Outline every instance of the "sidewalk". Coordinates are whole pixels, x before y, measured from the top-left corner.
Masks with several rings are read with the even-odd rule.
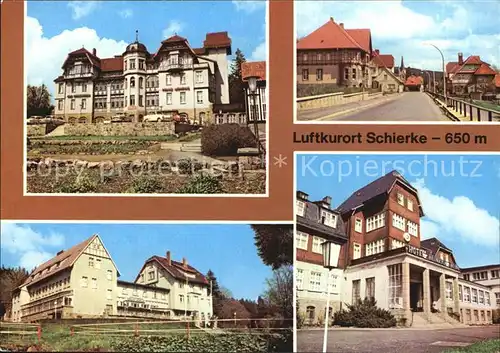
[[[391,94],[391,95],[365,100],[349,103],[337,105],[325,108],[316,108],[304,110],[297,111],[297,121],[306,121],[315,120],[319,121],[324,120],[329,120],[337,116],[338,116],[358,111],[366,109],[401,97],[401,94]]]

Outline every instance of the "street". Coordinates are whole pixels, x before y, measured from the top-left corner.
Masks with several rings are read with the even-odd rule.
[[[402,94],[394,97],[383,97],[370,100],[341,105],[330,108],[325,108],[302,111],[298,113],[298,120],[319,121],[405,121],[409,122],[416,121],[430,121],[451,122],[427,94],[420,92],[406,92]]]
[[[500,338],[500,325],[491,326],[459,328],[436,330],[401,329],[329,329],[327,351],[331,353],[345,353],[354,352],[367,353],[371,352],[390,353],[439,353],[451,348],[455,348],[486,339]],[[324,330],[313,329],[315,330],[297,330],[297,352],[318,352],[322,351],[323,336]]]

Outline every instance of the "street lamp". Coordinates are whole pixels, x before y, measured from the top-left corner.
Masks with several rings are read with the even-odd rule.
[[[323,349],[323,353],[326,353],[327,349],[327,345],[328,327],[329,322],[330,288],[330,273],[332,269],[338,267],[338,262],[340,253],[341,245],[335,243],[331,241],[327,240],[321,244],[322,248],[323,260],[323,267],[328,269],[326,285],[327,285],[327,299],[325,313],[325,323],[324,332]]]
[[[249,108],[248,115],[250,119],[250,114],[253,118],[254,132],[256,139],[258,149],[259,157],[261,154],[261,148],[259,134],[259,130],[257,118],[257,108],[256,101],[257,103],[256,97],[258,94],[256,93],[258,76],[247,76],[249,91],[251,92],[247,95],[252,98],[250,99],[251,105],[251,115]]]
[[[444,96],[445,104],[447,107],[447,98],[446,79],[446,75],[445,62],[443,53],[436,45],[429,43],[424,43],[431,46],[438,50],[441,55],[442,61],[443,80],[443,84]]]

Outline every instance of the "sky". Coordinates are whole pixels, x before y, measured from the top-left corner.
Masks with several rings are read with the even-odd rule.
[[[161,41],[175,34],[186,37],[192,47],[202,47],[206,33],[212,32],[227,31],[232,41],[232,53],[239,47],[248,60],[266,60],[267,47],[266,40],[266,3],[261,1],[69,1],[31,1],[27,3],[27,17],[25,21],[25,52],[28,84],[38,85],[45,83],[53,94],[54,88],[53,80],[62,73],[61,67],[69,52],[79,49],[83,46],[89,50],[96,48],[98,57],[111,57],[122,54],[128,44],[135,41],[135,31],[139,30],[139,40],[147,47],[150,52],[154,52],[159,48]]]
[[[1,221],[1,264],[5,266],[23,266],[29,270],[53,257],[60,250],[67,249],[85,240],[95,234],[99,235],[121,274],[120,280],[133,281],[147,259],[154,255],[166,257],[166,251],[170,249],[172,259],[178,261],[185,257],[189,264],[205,275],[210,268],[214,273],[220,285],[230,290],[236,299],[244,298],[254,300],[266,290],[266,279],[272,277],[272,269],[264,264],[257,253],[257,249],[254,243],[254,233],[249,225],[239,224],[162,224],[62,223],[16,223]]]
[[[468,267],[500,263],[500,155],[353,155],[313,155],[297,154],[296,175],[297,189],[308,194],[310,200],[320,200],[326,196],[332,196],[332,206],[337,207],[354,192],[380,177],[394,170],[402,174],[418,191],[421,204],[425,215],[421,220],[421,239],[436,237],[452,250],[459,266]]]
[[[396,65],[399,66],[403,55],[405,66],[431,70],[442,71],[442,60],[438,50],[423,43],[431,43],[437,46],[443,51],[445,62],[456,61],[458,53],[462,52],[465,60],[469,55],[480,55],[481,59],[500,68],[500,1],[490,0],[484,1],[450,1],[408,1],[395,0],[391,1],[295,1],[296,27],[297,36],[302,37],[310,33],[328,21],[331,16],[338,23],[344,23],[345,28],[371,28],[373,48],[380,50],[380,54],[390,54],[394,56]]]

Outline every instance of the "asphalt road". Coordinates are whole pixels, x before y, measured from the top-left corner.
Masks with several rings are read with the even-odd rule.
[[[378,105],[372,106],[369,108],[346,114],[334,117],[329,121],[405,121],[409,122],[416,121],[422,121],[451,122],[449,120],[427,94],[419,92],[407,92],[394,99],[385,101]]]
[[[330,329],[328,335],[327,353],[370,353],[374,352],[381,353],[439,353],[452,348],[457,348],[461,345],[469,344],[486,339],[500,338],[500,326],[493,326],[458,328],[439,330],[393,329],[366,330],[354,329]],[[323,330],[298,330],[297,335],[297,352],[322,352]]]

